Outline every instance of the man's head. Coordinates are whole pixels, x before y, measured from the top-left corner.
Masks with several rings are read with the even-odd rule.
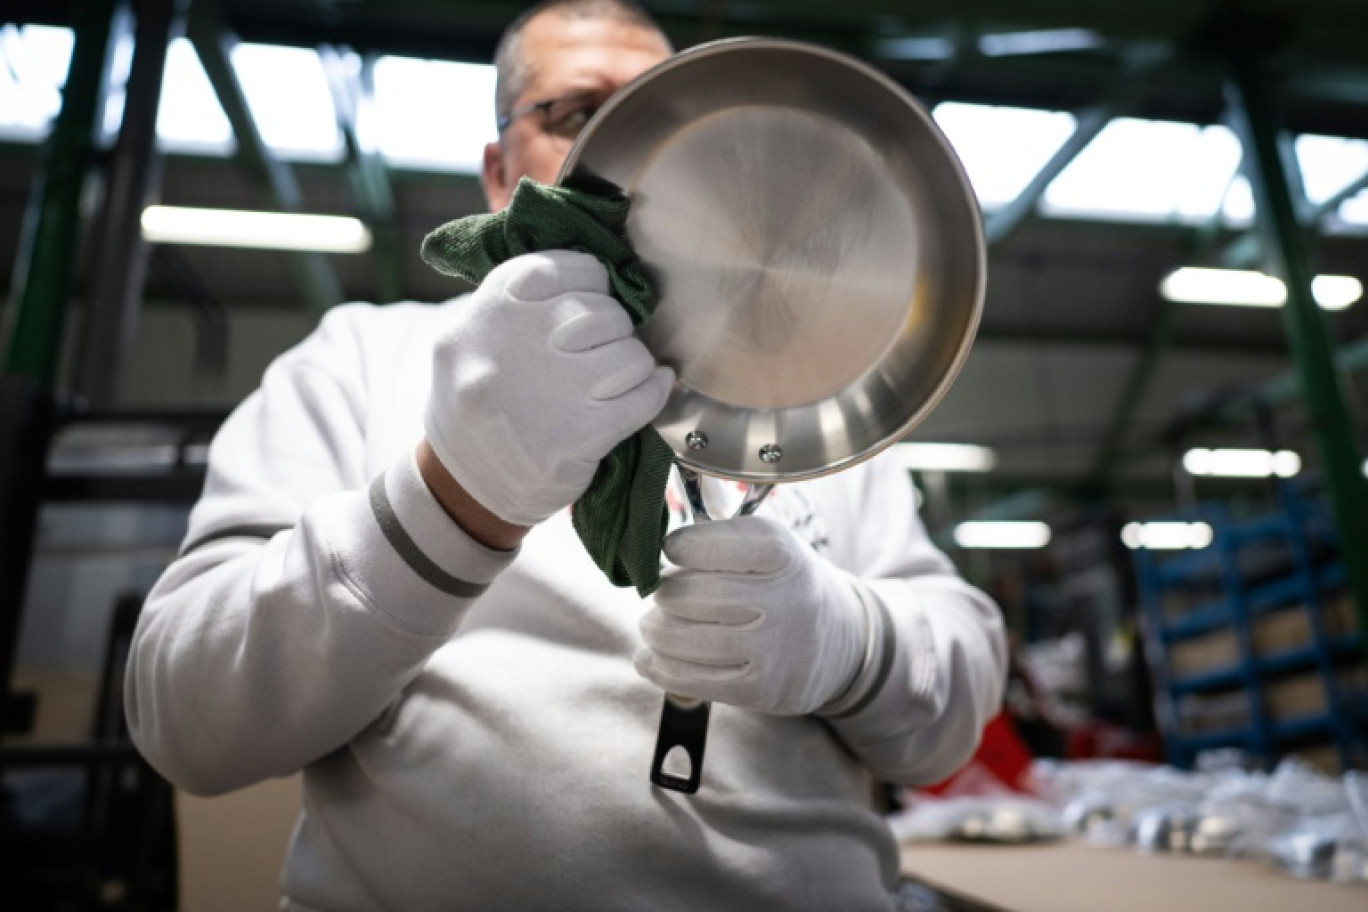
[[[496,51],[496,111],[500,126],[499,139],[485,147],[481,180],[491,212],[506,207],[520,177],[526,175],[544,183],[553,182],[579,128],[608,97],[640,73],[669,57],[672,49],[664,35],[641,8],[629,0],[546,0],[521,15],[505,32]]]

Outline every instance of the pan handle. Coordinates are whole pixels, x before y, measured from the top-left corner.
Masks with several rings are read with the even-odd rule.
[[[709,702],[666,692],[663,704],[650,778],[652,783],[661,788],[691,794],[696,792],[700,783],[710,710]],[[702,489],[702,473],[681,465],[679,469],[694,522],[712,520],[704,501]],[[773,488],[773,484],[750,484],[742,501],[733,516],[744,516],[754,512]],[[686,777],[675,775],[665,771],[666,758],[674,748],[683,749],[689,764]]]
[[[713,518],[707,511],[702,488],[703,474],[692,468],[679,465],[679,472],[683,482],[693,521],[708,521]],[[751,515],[760,505],[773,488],[772,484],[762,483],[760,484],[748,484],[746,494],[732,517]]]

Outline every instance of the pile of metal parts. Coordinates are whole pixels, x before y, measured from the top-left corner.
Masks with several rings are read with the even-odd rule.
[[[1270,774],[1248,770],[1239,756],[1212,757],[1195,772],[1114,761],[1083,763],[1039,763],[1036,771],[1043,788],[1055,796],[1066,829],[1093,846],[1130,847],[1142,852],[1259,860],[1297,878],[1368,884],[1368,774],[1350,772],[1339,778],[1329,776],[1296,759],[1285,760]]]
[[[1067,831],[1059,809],[1047,801],[1014,794],[929,799],[915,802],[907,809],[890,816],[888,822],[899,842],[924,841],[946,841],[1003,844],[1028,844],[1060,839]]]
[[[1093,846],[1209,858],[1234,858],[1258,861],[1296,878],[1368,885],[1368,773],[1350,772],[1339,778],[1328,776],[1296,758],[1283,761],[1271,774],[1249,770],[1247,758],[1222,751],[1223,756],[1209,756],[1196,772],[1126,761],[1037,761],[1032,770],[1039,796],[1006,793],[948,797],[909,792],[906,808],[887,817],[899,842],[939,841],[1023,844],[1071,837]]]

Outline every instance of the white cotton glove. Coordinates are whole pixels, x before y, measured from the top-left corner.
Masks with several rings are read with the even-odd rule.
[[[677,567],[667,569],[652,608],[641,618],[640,627],[646,646],[635,654],[636,671],[666,691],[700,699],[717,701],[778,715],[799,715],[813,712],[843,695],[859,672],[866,652],[868,622],[856,579],[829,563],[785,526],[764,516],[748,516],[689,525],[669,534],[664,543],[665,554]]]
[[[434,344],[432,385],[425,415],[426,437],[443,466],[476,501],[505,522],[532,527],[577,499],[587,488],[601,459],[618,443],[650,422],[664,405],[673,381],[673,371],[660,366],[634,334],[630,317],[609,294],[609,280],[604,265],[588,254],[559,250],[514,257],[493,270],[469,299],[454,308],[454,318]]]

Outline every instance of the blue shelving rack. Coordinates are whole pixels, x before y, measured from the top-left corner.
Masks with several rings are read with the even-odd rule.
[[[1368,759],[1368,697],[1358,688],[1342,686],[1343,670],[1362,660],[1361,632],[1332,634],[1327,628],[1325,605],[1344,589],[1344,569],[1336,552],[1334,531],[1320,503],[1284,485],[1279,511],[1236,521],[1222,504],[1203,504],[1164,520],[1208,523],[1214,532],[1210,547],[1194,551],[1164,553],[1140,549],[1133,552],[1145,629],[1145,644],[1156,690],[1156,715],[1166,743],[1167,759],[1176,766],[1189,767],[1197,753],[1208,748],[1241,747],[1270,765],[1294,746],[1315,742],[1333,744],[1345,769],[1361,765]],[[1274,719],[1268,707],[1268,689],[1286,676],[1313,673],[1324,687],[1325,709],[1310,715]],[[1233,664],[1184,674],[1174,670],[1173,651],[1178,644],[1223,631],[1233,633],[1238,657]],[[1271,653],[1258,653],[1253,626],[1268,613],[1304,610],[1310,641]],[[1180,708],[1186,698],[1206,699],[1222,695],[1227,705],[1242,700],[1244,710],[1237,724],[1197,733],[1186,726]],[[1167,610],[1166,599],[1189,602],[1179,614]]]

